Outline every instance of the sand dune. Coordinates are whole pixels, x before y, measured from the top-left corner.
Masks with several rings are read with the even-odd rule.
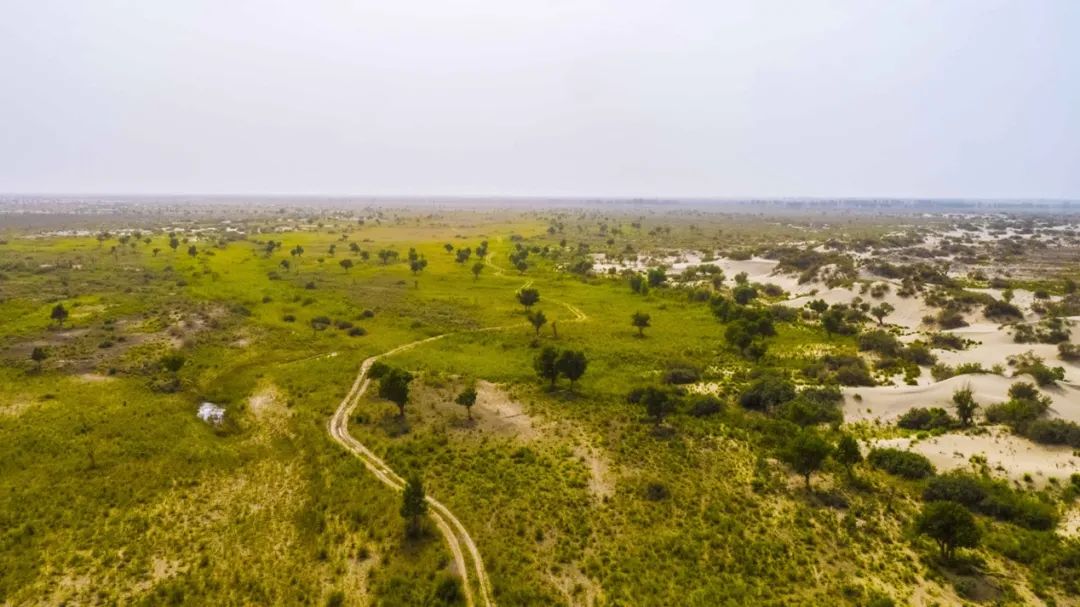
[[[977,435],[957,434],[947,434],[922,440],[901,438],[876,441],[876,446],[906,449],[925,455],[940,471],[972,468],[971,457],[977,455],[985,457],[989,468],[995,475],[1003,476],[1016,481],[1023,481],[1024,474],[1030,474],[1034,483],[1043,485],[1052,477],[1066,482],[1070,475],[1080,471],[1080,460],[1071,448],[1041,445],[1014,435],[1004,428],[995,428],[988,434]]]
[[[950,410],[952,394],[958,389],[970,386],[977,402],[983,406],[1008,400],[1008,388],[1014,383],[1020,381],[1032,382],[1031,376],[1006,377],[993,374],[965,374],[927,385],[911,386],[884,386],[853,388],[844,388],[844,412],[846,421],[877,420],[885,422],[893,421],[909,410],[916,407],[942,407]],[[1053,400],[1049,416],[1080,423],[1080,385],[1064,382],[1041,390]],[[862,400],[855,400],[856,393]]]

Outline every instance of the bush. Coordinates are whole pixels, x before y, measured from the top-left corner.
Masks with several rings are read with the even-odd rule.
[[[880,329],[861,334],[857,341],[859,350],[864,351],[870,351],[889,356],[896,356],[901,352],[902,346],[898,339],[890,333]]]
[[[1080,346],[1066,342],[1058,344],[1058,356],[1061,360],[1068,361],[1076,361],[1080,360]]]
[[[935,471],[933,466],[927,458],[919,454],[895,448],[879,448],[871,450],[867,460],[871,466],[897,476],[910,479],[921,479],[933,475]]]
[[[1080,449],[1080,426],[1074,422],[1058,419],[1041,419],[1030,422],[1024,430],[1023,434],[1027,437],[1036,442],[1044,444],[1065,445],[1075,448]]]
[[[743,408],[762,411],[767,411],[795,398],[796,392],[794,384],[785,378],[775,375],[767,374],[755,380],[739,397],[739,403]]]
[[[988,496],[988,492],[982,480],[970,474],[959,472],[953,472],[947,474],[931,478],[923,493],[923,500],[928,501],[953,501],[973,509]]]
[[[688,412],[691,416],[700,418],[714,415],[723,411],[723,404],[717,397],[710,395],[695,395],[688,400]]]
[[[663,383],[680,385],[700,382],[701,374],[699,369],[689,364],[674,364],[669,366],[663,378]]]
[[[984,316],[989,319],[1023,319],[1023,313],[1018,307],[1008,302],[997,300],[993,300],[985,305],[984,310]]]
[[[948,412],[941,408],[913,408],[900,417],[897,422],[897,426],[907,429],[916,430],[924,430],[947,429],[957,426],[957,420],[950,416]]]

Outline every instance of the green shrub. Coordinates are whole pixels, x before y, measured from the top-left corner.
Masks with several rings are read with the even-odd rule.
[[[867,459],[868,463],[875,468],[879,469],[894,475],[910,479],[922,479],[934,474],[934,467],[928,459],[920,454],[893,448],[878,448],[871,451]]]

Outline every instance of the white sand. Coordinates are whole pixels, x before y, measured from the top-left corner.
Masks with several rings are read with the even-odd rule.
[[[876,441],[877,446],[908,449],[926,456],[939,471],[973,468],[969,458],[975,455],[984,456],[990,469],[994,474],[1022,482],[1024,474],[1030,474],[1036,484],[1044,484],[1052,477],[1067,482],[1070,475],[1080,471],[1080,460],[1071,448],[1041,445],[1011,434],[1004,428],[993,428],[990,433],[981,435],[947,434],[922,440],[901,438]]]

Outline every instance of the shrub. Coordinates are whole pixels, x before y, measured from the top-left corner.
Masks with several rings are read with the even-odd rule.
[[[947,429],[957,426],[956,420],[950,416],[948,412],[941,408],[913,408],[899,418],[897,425],[902,428],[916,430],[924,430]]]
[[[902,346],[897,338],[889,332],[880,329],[861,334],[857,341],[859,350],[864,351],[872,351],[883,355],[896,356],[901,352]]]
[[[695,395],[688,400],[688,412],[691,416],[700,418],[714,415],[720,413],[723,409],[723,404],[718,397],[710,395]]]
[[[997,300],[993,300],[985,305],[984,310],[984,316],[989,319],[1023,319],[1023,312],[1016,306],[1008,302]]]
[[[1061,360],[1068,361],[1075,361],[1080,360],[1080,346],[1068,342],[1058,343],[1058,356]]]
[[[701,375],[700,369],[688,364],[676,363],[669,366],[663,378],[664,383],[680,385],[694,383],[700,381]]]
[[[739,396],[739,403],[742,407],[755,410],[766,411],[795,398],[796,393],[794,384],[785,378],[771,374],[767,374],[760,377],[750,384]]]
[[[868,463],[874,467],[894,475],[910,479],[922,479],[934,474],[934,467],[928,459],[920,454],[893,448],[878,448],[871,451],[867,459]]]

